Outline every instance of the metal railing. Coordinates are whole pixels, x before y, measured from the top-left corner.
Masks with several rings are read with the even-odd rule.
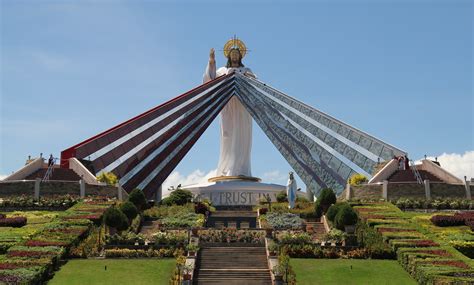
[[[54,168],[57,158],[53,158],[53,160],[52,162],[48,162],[48,168],[42,180],[42,182],[46,182],[49,181],[51,176],[52,176],[54,169]]]
[[[410,164],[410,167],[416,179],[418,184],[423,184],[423,181],[421,176],[413,160],[409,160]]]

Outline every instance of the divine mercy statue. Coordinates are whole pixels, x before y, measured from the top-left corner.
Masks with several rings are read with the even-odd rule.
[[[240,176],[251,177],[251,155],[252,133],[252,118],[240,101],[236,96],[232,97],[221,112],[220,141],[220,156],[216,176]],[[211,49],[208,63],[203,78],[203,84],[220,76],[235,72],[251,77],[256,78],[250,69],[246,67],[242,64],[242,60],[247,51],[246,47],[242,41],[234,37],[234,38],[228,41],[224,47],[224,54],[227,58],[227,64],[216,71],[215,50]]]

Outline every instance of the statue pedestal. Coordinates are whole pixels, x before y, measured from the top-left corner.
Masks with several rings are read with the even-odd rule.
[[[217,206],[248,206],[257,205],[261,199],[265,199],[267,195],[271,197],[272,202],[276,202],[276,197],[279,192],[286,191],[286,186],[267,183],[261,183],[259,179],[254,177],[232,176],[223,176],[219,177],[210,178],[207,183],[192,185],[182,187],[192,192],[197,198],[202,200],[206,199],[212,202],[212,205]]]

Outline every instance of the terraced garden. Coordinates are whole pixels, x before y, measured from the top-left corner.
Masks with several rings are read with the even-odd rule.
[[[472,241],[472,232],[468,226],[460,226],[452,229],[435,226],[429,219],[437,213],[405,213],[390,203],[368,203],[354,206],[359,215],[369,228],[375,230],[397,255],[397,259],[407,272],[421,284],[434,283],[438,284],[445,283],[463,282],[468,284],[474,279],[473,261],[452,246],[457,243]],[[362,237],[370,233],[370,229],[359,233]],[[449,238],[458,237],[454,240]]]

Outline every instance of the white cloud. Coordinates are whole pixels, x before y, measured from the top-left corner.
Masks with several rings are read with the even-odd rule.
[[[208,179],[216,176],[217,169],[212,170],[207,173],[204,172],[199,169],[196,169],[191,173],[187,175],[183,175],[177,171],[172,172],[167,179],[163,182],[163,195],[168,191],[169,187],[173,186],[175,187],[180,184],[185,188],[185,186],[189,186],[193,184],[197,184],[207,182]]]
[[[283,173],[279,170],[275,170],[267,172],[266,172],[261,176],[262,182],[267,183],[271,183],[283,185],[286,185],[288,178],[288,173]]]
[[[0,181],[6,178],[8,175],[6,175],[0,174]]]
[[[452,153],[450,154],[446,153],[440,154],[442,155],[437,156],[438,161],[441,165],[445,169],[463,180],[466,175],[469,181],[471,177],[474,178],[474,151],[467,151],[463,154]],[[435,160],[435,157],[428,157],[428,159]]]

